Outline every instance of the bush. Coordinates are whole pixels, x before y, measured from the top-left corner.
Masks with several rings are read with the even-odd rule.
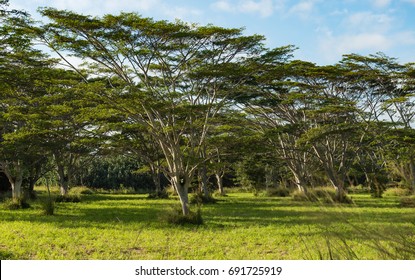
[[[270,188],[264,191],[256,192],[254,192],[255,197],[256,196],[265,197],[287,197],[291,194],[290,193],[289,189],[281,187],[277,187],[279,188]]]
[[[162,218],[164,220],[168,223],[174,225],[184,225],[188,224],[195,225],[202,225],[203,221],[200,208],[198,208],[196,212],[190,211],[190,213],[189,214],[185,216],[183,215],[181,206],[178,206],[166,212]]]
[[[83,195],[90,195],[95,194],[95,191],[87,187],[83,186],[76,186],[78,187],[74,187],[69,190],[69,194],[72,195],[78,196]]]
[[[386,196],[404,197],[410,195],[411,191],[410,190],[405,188],[393,187],[394,188],[389,188],[385,190],[383,194]]]
[[[400,206],[402,207],[415,208],[415,196],[410,196],[408,197],[404,197],[400,199]]]
[[[210,195],[206,196],[201,192],[197,192],[191,195],[189,200],[190,204],[213,204],[217,202],[217,201],[214,197]]]
[[[42,205],[43,214],[46,215],[54,215],[55,206],[55,202],[52,199],[48,198],[48,199],[42,202],[41,207]]]
[[[348,192],[354,194],[366,194],[370,192],[369,188],[366,187],[360,184],[355,186],[351,186],[348,188]]]
[[[293,192],[291,196],[294,201],[317,201],[318,199],[314,196],[310,196],[308,192],[304,192],[297,190]]]
[[[30,208],[30,204],[28,203],[23,199],[6,199],[4,202],[4,209],[8,210],[12,210],[25,209]]]
[[[81,199],[79,195],[68,195],[62,196],[64,195],[60,195],[56,197],[55,202],[60,203],[78,203],[82,200]]]
[[[161,191],[152,193],[149,194],[147,198],[150,199],[168,199],[169,197],[169,193],[166,191],[165,190]]]
[[[219,190],[215,190],[212,195],[214,197],[227,197],[228,195],[224,192],[225,193],[220,193],[220,192]]]

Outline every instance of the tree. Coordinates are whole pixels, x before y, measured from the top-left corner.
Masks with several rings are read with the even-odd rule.
[[[184,216],[189,213],[188,202],[188,189],[195,171],[206,159],[200,158],[200,153],[209,131],[209,120],[217,114],[227,101],[227,96],[232,88],[242,82],[247,76],[242,62],[248,58],[256,55],[262,51],[262,36],[241,36],[242,29],[228,29],[212,26],[200,26],[179,22],[171,23],[164,21],[156,21],[133,14],[123,13],[117,16],[109,15],[99,18],[95,18],[52,9],[42,9],[42,14],[50,19],[53,23],[46,26],[45,41],[63,57],[59,50],[65,50],[85,60],[101,76],[110,80],[115,76],[122,81],[122,85],[113,88],[112,94],[108,95],[108,101],[124,113],[130,121],[145,126],[163,154],[167,167],[164,171],[179,195]]]
[[[369,147],[376,147],[377,151],[368,151],[374,159],[373,165],[378,166],[375,171],[379,174],[380,164],[383,170],[387,167],[397,166],[392,170],[397,170],[411,188],[415,191],[415,169],[413,149],[413,137],[415,112],[414,93],[414,69],[413,64],[401,65],[396,60],[380,53],[366,57],[354,54],[345,56],[341,64],[349,71],[350,89],[357,98],[357,104],[362,112],[361,119],[366,125],[367,135],[372,131],[372,143],[378,143]]]
[[[22,185],[25,174],[27,172],[40,162],[42,152],[37,138],[32,134],[27,125],[32,116],[28,113],[30,109],[30,99],[45,92],[37,83],[46,77],[53,62],[46,57],[42,52],[33,48],[32,45],[33,36],[25,28],[30,22],[30,18],[19,15],[2,18],[0,34],[2,49],[0,53],[0,126],[1,130],[0,139],[0,171],[4,172],[10,182],[12,188],[13,200],[22,200]]]

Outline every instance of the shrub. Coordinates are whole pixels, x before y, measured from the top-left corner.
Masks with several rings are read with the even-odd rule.
[[[169,197],[169,193],[167,191],[163,190],[162,191],[151,193],[149,194],[147,198],[150,199],[168,199]]]
[[[312,196],[308,193],[297,190],[293,192],[291,196],[294,201],[317,201],[318,199],[314,196]]]
[[[188,224],[195,225],[202,225],[203,221],[200,206],[195,213],[191,210],[189,214],[184,216],[182,212],[181,206],[178,206],[166,212],[162,218],[164,220],[168,223],[174,225],[184,225]]]
[[[254,188],[250,187],[233,187],[229,188],[225,188],[225,192],[228,193],[250,193],[254,191]]]
[[[68,195],[62,196],[64,195],[60,195],[56,197],[55,202],[66,203],[78,203],[82,200],[81,199],[79,195]]]
[[[415,208],[415,196],[410,196],[408,197],[404,197],[400,199],[400,206],[402,207]]]
[[[369,188],[366,187],[360,184],[355,186],[351,186],[348,188],[348,192],[354,194],[366,194],[370,192]]]
[[[30,204],[28,203],[23,199],[6,199],[4,202],[4,208],[7,210],[13,210],[30,208]]]
[[[191,195],[189,200],[190,204],[213,204],[217,202],[217,200],[213,197],[210,195],[206,196],[201,192],[197,192]]]
[[[278,187],[274,189],[268,189],[267,194],[271,197],[288,197],[290,194],[290,192],[288,188],[282,187]]]
[[[42,202],[41,207],[42,205],[43,214],[46,215],[54,215],[55,206],[55,202],[52,199],[48,198],[48,199]]]
[[[319,199],[325,199],[323,200],[329,199],[334,200],[336,195],[335,189],[331,187],[318,187],[316,188],[310,189],[308,190],[308,194],[314,196]]]
[[[169,197],[172,196],[178,196],[178,195],[176,191],[172,185],[169,185],[165,190]]]
[[[85,186],[76,186],[78,187],[74,187],[69,190],[69,194],[72,195],[78,196],[83,195],[91,195],[95,193],[95,191]]]
[[[383,194],[386,196],[404,197],[410,195],[411,191],[410,190],[405,188],[393,187],[394,188],[389,188],[385,190]]]
[[[258,191],[254,192],[254,196],[265,197],[287,197],[290,195],[290,191],[286,188],[279,187],[277,188],[270,188],[264,191]]]
[[[227,197],[228,195],[224,192],[225,193],[220,193],[220,192],[219,190],[215,190],[212,195],[214,196],[212,197]]]

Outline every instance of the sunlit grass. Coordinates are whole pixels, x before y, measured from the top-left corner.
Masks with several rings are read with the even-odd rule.
[[[31,202],[31,209],[9,210],[0,209],[0,259],[7,259],[323,259],[364,259],[415,258],[415,253],[398,254],[397,245],[409,242],[409,247],[415,243],[415,210],[410,208],[400,208],[398,198],[373,199],[366,195],[353,195],[354,204],[344,206],[306,202],[296,202],[288,198],[278,198],[256,197],[248,193],[233,193],[216,203],[202,206],[203,226],[173,226],[163,222],[163,214],[178,203],[175,199],[148,200],[145,195],[123,194],[101,194],[83,195],[81,203],[56,203],[55,215],[47,216],[42,213],[41,198],[46,195],[42,190],[38,201]]]

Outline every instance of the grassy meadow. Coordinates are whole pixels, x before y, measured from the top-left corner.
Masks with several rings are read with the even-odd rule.
[[[415,259],[415,208],[401,208],[397,197],[375,199],[363,194],[351,195],[354,203],[349,205],[343,205],[293,201],[291,197],[265,197],[255,196],[251,193],[230,193],[225,197],[221,197],[217,203],[200,206],[204,225],[170,225],[162,218],[178,204],[175,198],[157,200],[147,199],[146,195],[132,194],[110,194],[98,193],[90,195],[82,195],[81,203],[56,203],[55,214],[51,216],[43,215],[41,201],[47,198],[45,190],[38,190],[39,199],[31,202],[31,209],[7,210],[0,206],[0,259],[149,259],[154,260],[213,259],[217,260],[226,259],[301,259]]]

